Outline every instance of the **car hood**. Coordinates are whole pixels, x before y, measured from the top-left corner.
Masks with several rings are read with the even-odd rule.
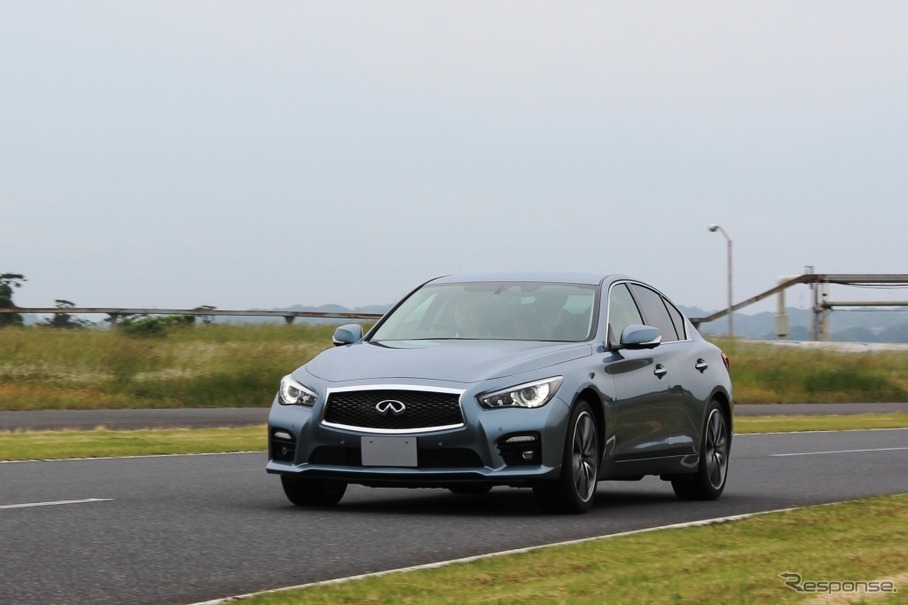
[[[414,379],[466,383],[493,379],[527,372],[591,355],[592,347],[587,343],[557,343],[514,341],[473,341],[452,340],[448,341],[399,341],[379,343],[364,342],[328,350],[318,355],[303,367],[314,376],[330,382],[387,379]]]

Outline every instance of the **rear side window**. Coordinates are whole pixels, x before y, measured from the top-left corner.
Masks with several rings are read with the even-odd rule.
[[[656,328],[660,331],[663,342],[678,341],[679,336],[663,297],[658,293],[650,289],[637,284],[631,284],[630,288],[641,309],[645,323]]]

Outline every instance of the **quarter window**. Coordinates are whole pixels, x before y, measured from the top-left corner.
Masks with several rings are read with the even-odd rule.
[[[667,299],[663,299],[667,309],[675,327],[679,340],[685,340],[686,336],[685,325],[683,316],[679,310],[669,301]]]

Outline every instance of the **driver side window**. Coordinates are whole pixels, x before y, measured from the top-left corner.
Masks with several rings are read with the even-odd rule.
[[[609,323],[609,339],[610,343],[616,343],[620,340],[621,334],[628,325],[643,324],[643,320],[634,300],[626,284],[619,284],[611,288],[609,295],[608,319]]]

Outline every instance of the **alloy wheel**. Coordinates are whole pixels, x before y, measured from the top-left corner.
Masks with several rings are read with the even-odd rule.
[[[584,502],[589,501],[593,496],[597,485],[598,461],[598,445],[597,434],[593,417],[586,410],[578,416],[574,427],[572,445],[572,475],[577,496]]]
[[[715,489],[721,488],[725,482],[728,465],[728,454],[729,450],[728,431],[724,417],[718,409],[713,409],[707,423],[706,445],[705,450],[706,474],[711,486]]]

